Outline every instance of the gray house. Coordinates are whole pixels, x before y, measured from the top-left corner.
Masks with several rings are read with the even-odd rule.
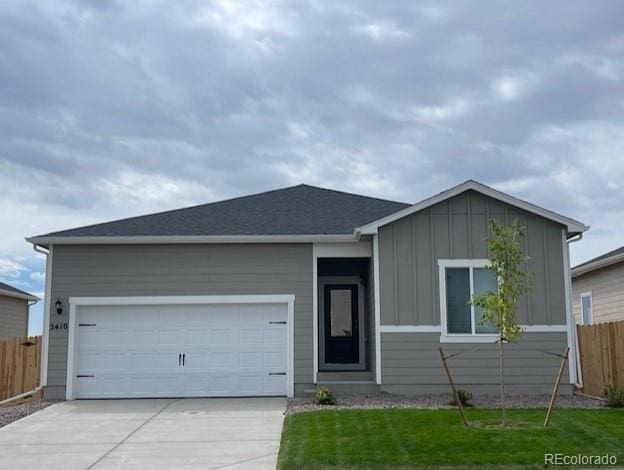
[[[467,304],[470,294],[497,287],[485,266],[488,262],[487,221],[491,218],[509,222],[516,218],[528,227],[525,245],[535,277],[535,288],[522,304],[519,315],[526,332],[520,343],[508,347],[508,387],[515,392],[549,392],[560,361],[542,351],[560,352],[575,344],[571,303],[568,243],[589,228],[581,223],[520,200],[471,180],[416,204],[395,202],[302,185],[209,204],[52,233],[27,239],[47,254],[46,298],[42,379],[48,398],[185,397],[189,396],[304,395],[321,383],[339,391],[419,393],[446,391],[448,387],[438,354],[440,345],[450,352],[481,348],[450,363],[458,383],[476,393],[494,392],[498,379],[495,338],[489,327],[478,322],[479,312]],[[576,379],[574,353],[564,387],[569,392]]]
[[[37,302],[40,298],[4,283],[0,282],[0,340],[27,336],[28,332],[28,328],[29,308],[31,304]]]

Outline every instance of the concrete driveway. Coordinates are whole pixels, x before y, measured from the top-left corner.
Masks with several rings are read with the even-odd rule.
[[[31,469],[226,469],[274,469],[280,442],[285,398],[233,398],[229,399],[162,399],[79,401],[59,403],[0,429],[0,468]]]

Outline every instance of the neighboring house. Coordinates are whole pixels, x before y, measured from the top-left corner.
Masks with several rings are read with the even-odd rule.
[[[42,381],[48,398],[96,398],[192,396],[305,395],[322,383],[339,392],[368,392],[429,393],[449,390],[437,349],[442,345],[447,352],[468,351],[450,363],[457,383],[475,393],[496,392],[498,385],[496,336],[477,322],[478,313],[467,304],[471,292],[481,292],[497,285],[484,268],[488,263],[487,236],[490,217],[507,223],[517,218],[528,228],[524,246],[535,274],[535,288],[519,307],[519,320],[527,330],[519,344],[507,346],[507,388],[513,392],[550,392],[560,361],[543,351],[561,352],[575,341],[571,306],[568,240],[589,229],[583,224],[472,181],[467,182],[413,205],[302,185],[198,206],[100,224],[28,238],[36,249],[48,252]],[[570,392],[576,379],[573,353],[564,391]]]
[[[573,310],[577,324],[588,324],[624,320],[624,246],[574,267],[572,273]]]
[[[15,288],[7,284],[0,282],[0,340],[18,337],[23,337],[28,335],[28,326],[29,308],[32,303],[36,303],[40,298]]]

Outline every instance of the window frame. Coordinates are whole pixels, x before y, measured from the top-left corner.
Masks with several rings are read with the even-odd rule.
[[[470,295],[474,296],[474,282],[473,269],[486,268],[490,263],[490,259],[438,259],[440,307],[440,324],[441,328],[440,343],[493,343],[497,341],[499,337],[499,333],[476,333],[475,307],[471,305],[471,327],[472,333],[449,333],[447,319],[446,268],[465,268],[469,269]]]
[[[580,319],[582,325],[589,325],[593,324],[593,299],[591,290],[580,294]],[[583,309],[583,298],[585,298],[588,297],[590,302],[589,303],[589,311],[588,320],[587,324],[584,320]]]

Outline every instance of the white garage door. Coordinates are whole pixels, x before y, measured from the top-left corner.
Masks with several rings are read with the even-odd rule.
[[[288,351],[287,304],[246,304],[174,305],[138,305],[80,306],[76,308],[75,344],[73,389],[75,398],[170,397],[243,396],[264,396],[287,395],[287,361]]]

